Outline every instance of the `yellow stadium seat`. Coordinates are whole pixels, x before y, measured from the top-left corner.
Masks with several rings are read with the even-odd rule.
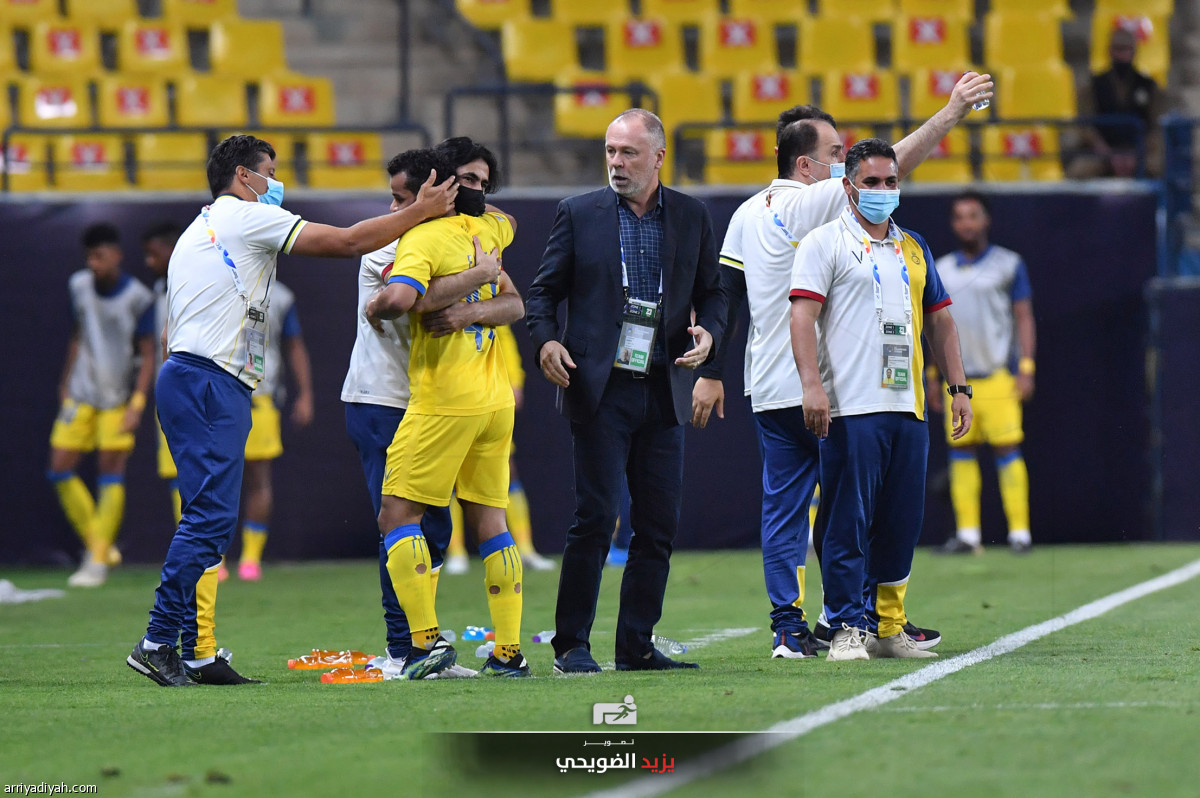
[[[1068,0],[990,0],[989,5],[990,11],[1007,14],[1033,15],[1063,20],[1071,19],[1073,17]],[[1141,4],[1144,0],[1132,0]]]
[[[613,78],[619,80],[639,79],[661,71],[682,69],[685,63],[679,27],[664,19],[644,17],[630,18],[609,22],[605,30],[605,48],[606,72]]]
[[[41,75],[63,73],[84,74],[98,69],[100,65],[98,32],[92,25],[65,20],[41,21],[34,25],[30,35],[29,46],[30,70]]]
[[[282,25],[276,20],[225,20],[213,23],[210,29],[210,60],[212,71],[216,73],[241,76],[252,80],[263,74],[286,69],[285,47]]]
[[[59,7],[58,0],[0,0],[0,20],[19,28],[25,28],[37,22],[54,20],[59,18]]]
[[[183,26],[161,20],[129,20],[121,28],[118,49],[118,67],[121,72],[140,74],[153,74],[175,73],[188,68],[190,63],[187,37]]]
[[[856,143],[864,139],[877,137],[877,133],[874,128],[866,126],[847,126],[839,125],[837,129],[845,151]]]
[[[989,12],[984,21],[984,50],[985,62],[993,69],[1004,66],[1025,66],[1042,63],[1063,63],[1063,39],[1059,20],[1050,16],[1044,18],[1025,14],[1012,15]]]
[[[1123,28],[1131,32],[1137,40],[1137,50],[1134,63],[1138,69],[1154,78],[1161,87],[1165,87],[1170,63],[1170,35],[1167,17],[1154,17],[1143,14],[1102,13],[1098,11],[1092,16],[1091,57],[1091,70],[1097,73],[1110,69],[1109,42],[1112,31],[1118,28]]]
[[[202,133],[141,133],[133,139],[135,162],[135,185],[139,188],[149,190],[192,190],[203,192],[208,190],[206,167],[209,152],[207,136]]]
[[[1152,17],[1169,16],[1174,13],[1174,0],[1095,0],[1095,13],[1132,16],[1141,15],[1147,15]]]
[[[327,78],[288,73],[265,76],[260,83],[259,106],[259,120],[261,125],[275,127],[302,126],[332,126],[337,123],[332,82]]]
[[[513,81],[548,82],[565,69],[574,69],[577,65],[577,52],[574,29],[568,24],[555,19],[532,18],[505,21],[501,28],[501,44],[508,79]]]
[[[802,71],[812,73],[833,69],[852,71],[873,70],[876,65],[875,37],[870,21],[858,18],[818,17],[806,22],[799,27],[799,65]]]
[[[898,0],[898,10],[901,15],[924,16],[937,16],[957,19],[964,21],[972,21],[975,16],[975,0]]]
[[[376,189],[383,185],[386,176],[385,163],[380,135],[372,132],[339,132],[313,133],[307,136],[308,185],[313,188],[332,189]]]
[[[218,132],[217,138],[218,142],[234,134],[243,134],[252,135],[267,142],[275,150],[276,156],[275,177],[286,184],[296,182],[298,170],[296,140],[297,136],[304,134],[282,131],[264,131],[251,129],[247,130],[240,129]]]
[[[701,70],[711,75],[726,78],[732,78],[747,71],[761,71],[775,69],[778,65],[777,50],[773,27],[751,18],[711,17],[706,20],[701,28],[700,51]]]
[[[708,184],[764,184],[777,174],[775,152],[775,127],[759,128],[714,129],[706,132],[704,139],[704,182]]]
[[[704,74],[677,71],[658,74],[647,78],[646,83],[656,93],[658,101],[658,113],[669,135],[674,128],[685,122],[719,122],[723,114],[720,80]]]
[[[54,184],[56,189],[71,191],[111,191],[129,188],[124,143],[119,135],[104,133],[72,133],[55,136],[51,143],[54,167]]]
[[[9,191],[37,191],[49,189],[49,136],[23,133],[14,133],[8,140],[7,152],[0,151],[0,172],[7,172]]]
[[[613,21],[632,16],[627,0],[617,0],[613,2],[590,2],[578,0],[550,0],[551,17],[574,26],[593,27],[603,27]]]
[[[971,150],[968,131],[960,127],[950,131],[925,160],[905,180],[915,179],[922,182],[968,182],[974,179],[970,156]]]
[[[922,120],[932,116],[944,107],[949,100],[955,85],[962,75],[969,68],[965,67],[960,69],[920,69],[913,71],[909,77],[909,101],[908,116],[913,119]]]
[[[770,25],[791,25],[802,24],[808,17],[808,0],[730,0],[729,15],[736,18],[751,18]]]
[[[511,20],[525,20],[531,16],[530,0],[457,0],[456,7],[459,13],[473,26],[481,29],[492,30],[501,28],[504,23]]]
[[[742,122],[768,121],[777,117],[780,112],[796,105],[806,104],[811,101],[809,81],[796,71],[772,71],[764,73],[742,73],[734,78],[732,86],[732,113],[735,121]]]
[[[604,79],[603,75],[590,76],[579,74],[557,80],[555,85],[561,90],[555,95],[554,107],[555,130],[558,136],[581,138],[603,138],[607,126],[617,115],[631,106],[630,97],[622,90],[614,90],[612,84]]]
[[[176,91],[176,121],[180,126],[191,127],[225,126],[236,127],[246,126],[248,120],[245,82],[228,76],[185,74],[175,81]]]
[[[720,0],[641,0],[641,12],[643,16],[662,18],[666,19],[676,24],[693,25],[698,25],[709,17],[720,13],[721,9]]]
[[[1024,180],[1055,181],[1063,179],[1063,172],[1059,155],[1059,141],[1057,132],[1052,126],[990,126],[983,129],[983,176],[985,180],[1005,181]]]
[[[895,74],[889,71],[877,70],[865,72],[829,72],[822,75],[822,109],[833,116],[837,122],[887,122],[902,117]]]
[[[207,28],[213,21],[238,17],[237,0],[161,0],[162,16],[164,20],[181,24],[190,29]]]
[[[97,81],[97,103],[98,119],[100,127],[167,127],[170,123],[166,84],[164,78],[153,76],[127,76],[122,74],[105,76]]]
[[[67,0],[67,17],[75,21],[92,23],[105,30],[114,30],[120,27],[125,21],[139,18],[138,0]]]
[[[970,47],[967,21],[950,17],[940,17],[902,16],[895,21],[892,30],[892,65],[895,70],[906,71],[918,68],[937,67],[949,64],[969,63],[970,59]]]
[[[28,127],[47,127],[68,129],[92,126],[92,109],[86,80],[70,76],[63,76],[25,77],[18,82],[18,102],[19,124]]]
[[[895,0],[818,0],[817,7],[817,16],[823,19],[833,20],[838,19],[885,23],[891,21],[897,13]]]
[[[1000,70],[997,83],[996,109],[1001,118],[1008,119],[1031,118],[1072,119],[1077,115],[1075,86],[1072,70],[1063,64],[1045,64],[1021,68],[1007,67]]]

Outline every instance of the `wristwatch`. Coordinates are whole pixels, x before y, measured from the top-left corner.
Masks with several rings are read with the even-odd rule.
[[[965,394],[968,398],[972,398],[973,394],[973,389],[971,385],[948,385],[947,390],[948,394],[952,396],[959,394]]]

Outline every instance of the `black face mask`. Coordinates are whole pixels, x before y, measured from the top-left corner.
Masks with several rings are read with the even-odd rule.
[[[455,201],[455,209],[458,213],[475,217],[482,216],[485,212],[486,208],[485,193],[480,190],[460,186]]]

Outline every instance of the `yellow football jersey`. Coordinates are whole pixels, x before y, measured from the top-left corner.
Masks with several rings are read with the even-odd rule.
[[[456,334],[434,338],[424,329],[417,314],[410,314],[412,337],[409,364],[411,395],[408,413],[463,416],[489,413],[514,404],[513,393],[494,327],[475,324]],[[412,229],[400,239],[395,263],[387,277],[388,282],[403,282],[412,285],[423,294],[432,278],[456,274],[474,266],[474,236],[478,236],[484,252],[497,248],[501,251],[513,240],[513,230],[507,218],[500,214],[487,213],[479,217],[459,215],[429,221]],[[467,302],[486,301],[498,295],[498,284],[485,285],[461,301]]]

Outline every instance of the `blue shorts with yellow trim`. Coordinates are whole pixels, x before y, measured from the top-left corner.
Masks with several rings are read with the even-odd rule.
[[[126,409],[125,404],[109,409],[99,409],[91,405],[67,399],[63,402],[52,429],[50,441],[51,448],[87,453],[98,449],[102,451],[132,451],[135,443],[134,433],[122,431]]]
[[[272,398],[266,395],[253,394],[252,399],[251,415],[252,425],[245,448],[245,459],[249,461],[272,460],[282,455],[283,451],[281,435],[281,418]]]
[[[944,413],[947,439],[951,447],[977,446],[985,443],[994,446],[1014,446],[1023,442],[1022,409],[1015,378],[1007,369],[1002,369],[987,377],[968,380],[974,389],[971,402],[974,418],[971,428],[964,437],[956,441],[951,439],[953,418],[949,412]]]
[[[514,421],[514,408],[510,406],[490,413],[468,416],[449,416],[406,413],[388,450],[382,493],[429,505],[444,506],[449,504],[452,492],[461,500],[498,508],[507,508],[510,475],[509,461]]]

